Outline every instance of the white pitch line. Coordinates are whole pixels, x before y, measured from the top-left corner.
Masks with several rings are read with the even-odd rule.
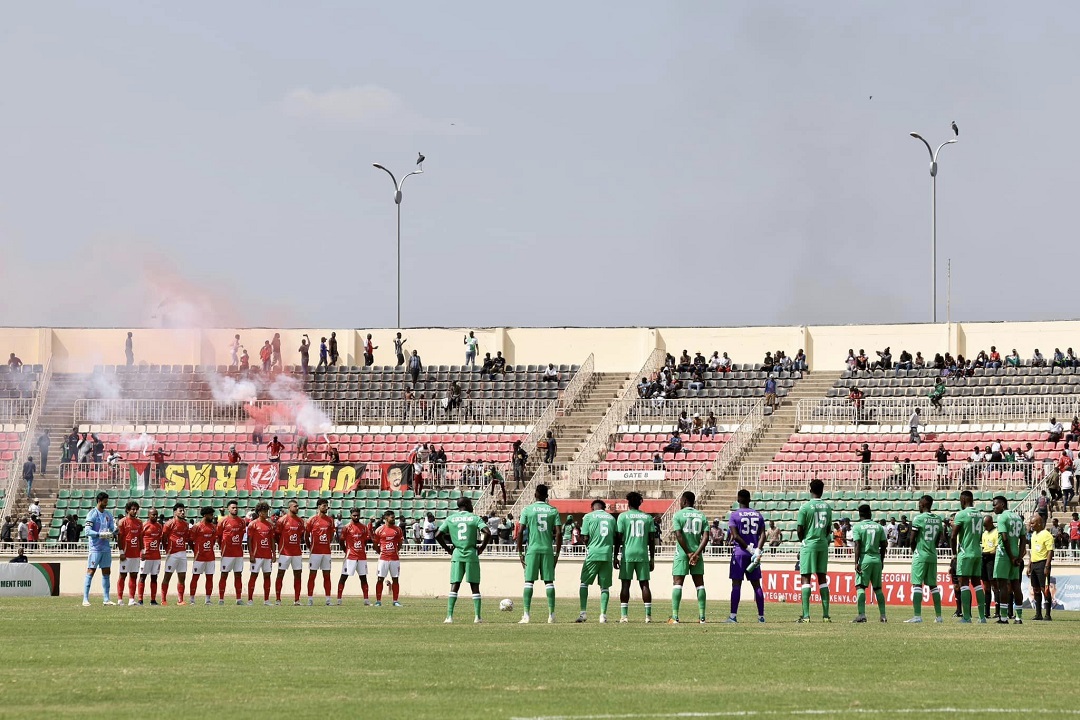
[[[855,708],[837,709],[779,710],[712,711],[690,712],[570,715],[519,717],[511,717],[510,720],[634,720],[654,718],[673,719],[752,717],[835,715],[923,714],[933,713],[940,714],[980,714],[999,715],[1030,714],[1030,709],[1012,708],[965,708],[944,707],[940,708],[910,708],[888,709]],[[1053,710],[1056,715],[1080,715],[1080,710]]]

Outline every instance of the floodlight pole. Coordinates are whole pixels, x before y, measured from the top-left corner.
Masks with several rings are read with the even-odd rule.
[[[379,163],[372,163],[374,167],[387,173],[390,177],[395,188],[394,201],[397,207],[397,235],[396,239],[397,253],[397,279],[396,286],[397,292],[396,315],[396,328],[401,329],[401,214],[402,188],[405,181],[411,176],[423,173],[422,165],[418,165],[418,169],[407,174],[399,182],[391,171]]]
[[[931,321],[936,324],[936,305],[937,301],[936,290],[936,179],[938,168],[938,157],[943,147],[958,141],[957,136],[941,144],[935,151],[923,137],[917,133],[911,131],[910,136],[924,143],[930,156],[931,198]]]

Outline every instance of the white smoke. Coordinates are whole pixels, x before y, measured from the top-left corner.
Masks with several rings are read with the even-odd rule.
[[[205,379],[210,388],[214,401],[220,404],[229,404],[253,402],[258,399],[259,385],[255,382],[247,378],[239,379],[212,373],[206,375]]]

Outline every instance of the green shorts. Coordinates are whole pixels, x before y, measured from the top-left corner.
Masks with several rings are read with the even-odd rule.
[[[587,560],[583,564],[580,577],[580,583],[587,586],[592,584],[594,579],[603,590],[611,587],[613,574],[613,566],[612,561]]]
[[[1020,580],[1022,567],[1018,566],[1012,564],[1007,556],[1002,553],[998,553],[994,558],[993,577],[996,580],[1007,580],[1009,581]]]
[[[699,558],[697,564],[692,566],[689,563],[689,558],[685,554],[677,553],[673,561],[672,570],[673,577],[683,577],[687,575],[703,575],[704,569],[704,564],[703,559]]]
[[[480,572],[480,564],[478,559],[470,559],[472,560],[456,561],[452,560],[450,568],[450,583],[455,584],[463,581],[479,584],[481,575]]]
[[[538,578],[545,582],[554,582],[555,576],[555,558],[553,554],[530,553],[526,554],[525,577],[526,582],[535,582]]]
[[[926,585],[932,587],[937,586],[937,557],[936,554],[926,557],[917,556],[913,559],[911,569],[911,582],[912,586],[921,586]]]
[[[981,554],[971,557],[962,553],[957,557],[956,566],[956,577],[981,578],[982,572],[982,559]]]
[[[642,561],[622,561],[620,564],[619,575],[619,579],[625,581],[633,580],[636,572],[638,582],[646,582],[650,580],[650,570],[648,560]]]
[[[827,570],[829,557],[829,550],[828,546],[817,547],[805,545],[801,548],[799,557],[800,575],[826,574]]]
[[[883,564],[881,560],[876,558],[871,559],[867,558],[863,558],[860,565],[862,572],[856,574],[856,587],[871,587],[879,589],[882,587],[882,572]]]

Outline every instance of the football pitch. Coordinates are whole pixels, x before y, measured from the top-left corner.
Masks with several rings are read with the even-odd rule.
[[[354,598],[341,607],[202,606],[136,607],[82,607],[76,598],[6,599],[0,603],[0,717],[152,718],[157,717],[324,717],[477,719],[542,718],[584,719],[918,715],[922,717],[991,717],[1050,711],[1050,716],[1080,715],[1071,683],[1080,665],[1072,651],[1080,640],[1080,613],[1058,613],[1053,623],[1026,622],[1023,626],[937,624],[905,625],[910,609],[890,608],[890,623],[868,623],[853,626],[854,608],[833,605],[834,623],[822,624],[817,606],[812,625],[794,625],[797,606],[769,604],[764,626],[744,606],[740,625],[722,625],[727,603],[710,602],[711,624],[666,625],[670,605],[656,602],[654,624],[644,625],[640,601],[631,604],[631,624],[598,625],[595,592],[587,625],[576,625],[577,601],[558,601],[556,625],[547,625],[543,597],[534,600],[533,624],[519,627],[520,599],[514,612],[498,612],[498,598],[485,598],[485,624],[473,625],[471,600],[459,601],[455,625],[443,625],[445,600],[403,598],[404,607],[364,607]],[[611,617],[617,620],[619,606],[613,597]]]

